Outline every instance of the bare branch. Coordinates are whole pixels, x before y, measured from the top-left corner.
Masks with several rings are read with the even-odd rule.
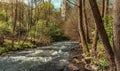
[[[66,1],[75,6],[80,7],[78,5],[68,0],[66,0]]]

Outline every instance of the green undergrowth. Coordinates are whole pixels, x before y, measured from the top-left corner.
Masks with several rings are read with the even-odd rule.
[[[98,69],[106,69],[109,65],[108,64],[107,57],[106,57],[104,48],[101,42],[99,42],[97,48],[98,48],[97,51],[97,58],[94,58],[94,59],[93,63],[97,65],[98,67]]]
[[[0,47],[0,55],[9,54],[7,53],[18,51],[27,49],[34,48],[37,46],[35,45],[34,44],[30,42],[26,42],[20,41],[18,42],[17,40],[14,44],[14,47],[11,47],[11,40],[5,40],[4,44]]]

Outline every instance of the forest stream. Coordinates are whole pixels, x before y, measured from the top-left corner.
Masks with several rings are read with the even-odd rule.
[[[18,52],[13,53],[6,56],[4,56],[0,57],[0,71],[61,71],[66,64],[69,64],[69,60],[68,62],[69,56],[69,52],[71,49],[79,46],[79,43],[77,42],[56,42],[49,46],[38,47],[34,49],[26,50]]]

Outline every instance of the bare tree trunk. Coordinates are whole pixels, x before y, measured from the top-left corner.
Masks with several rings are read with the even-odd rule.
[[[106,0],[106,1],[105,5],[106,3],[105,10],[106,22],[106,24],[109,24],[109,18],[108,20],[109,12],[109,0]]]
[[[103,24],[102,18],[100,14],[100,12],[98,8],[98,6],[96,0],[89,0],[91,8],[93,12],[93,14],[96,24],[97,28],[101,38],[103,44],[105,49],[105,53],[107,57],[110,67],[111,71],[113,70],[115,66],[114,55],[111,45],[110,45],[108,37]]]
[[[120,14],[119,16],[120,12],[120,0],[115,0],[114,5],[114,22],[113,27],[114,41],[114,48],[115,58],[117,71],[120,71]]]
[[[85,2],[87,0],[83,0],[83,6],[84,12],[84,16],[85,20],[84,18],[85,22],[85,34],[86,40],[89,44],[90,43],[89,32],[89,28],[88,27],[89,25],[88,24],[86,11],[86,7]]]
[[[93,51],[96,55],[94,56],[97,56],[97,44],[99,39],[97,26],[95,26],[95,33],[93,38],[93,42],[92,45]],[[101,15],[103,19],[105,12],[105,0],[102,0],[102,12]]]
[[[105,0],[102,0],[102,14],[101,12],[102,16],[103,17],[104,17],[105,11]]]
[[[105,4],[105,14],[108,15],[109,13],[109,0],[104,0],[106,1]]]
[[[3,46],[4,42],[4,37],[1,33],[0,38],[0,46]]]
[[[78,2],[78,7],[79,5],[78,12],[78,26],[80,37],[83,50],[85,53],[89,53],[89,49],[85,38],[85,34],[83,28],[83,19],[82,6],[82,0],[77,0]]]
[[[92,47],[92,51],[95,55],[96,58],[97,56],[97,47],[98,37],[99,39],[98,34],[98,30],[96,24],[95,26],[95,33],[93,38]]]
[[[17,5],[18,1],[19,0],[14,1],[16,2],[15,13],[15,15],[13,15],[14,19],[13,20],[13,25],[12,23],[13,28],[12,31],[13,29],[12,38],[12,47],[14,47],[15,36],[15,32],[17,20],[17,7],[18,3]],[[13,9],[14,10],[14,6]],[[14,12],[15,11],[13,11],[13,12]]]

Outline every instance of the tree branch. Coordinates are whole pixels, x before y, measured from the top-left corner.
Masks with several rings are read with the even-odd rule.
[[[66,1],[75,6],[80,7],[76,4],[71,2],[72,1],[67,0]]]

